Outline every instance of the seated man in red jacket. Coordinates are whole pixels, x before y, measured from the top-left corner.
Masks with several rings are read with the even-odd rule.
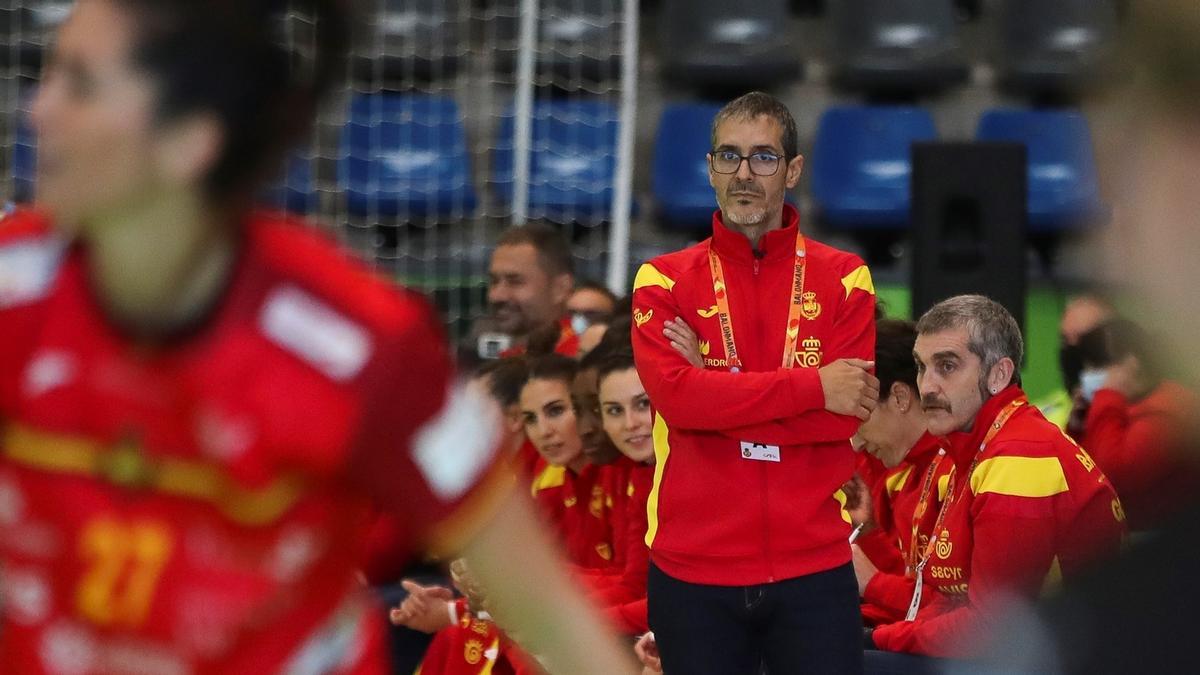
[[[1191,390],[1162,377],[1146,335],[1140,327],[1128,320],[1114,320],[1100,326],[1083,337],[1080,344],[1084,362],[1081,384],[1083,398],[1089,402],[1080,441],[1111,481],[1122,499],[1132,530],[1152,529],[1174,514],[1194,496],[1198,481],[1196,473],[1187,460],[1180,455],[1189,421],[1197,410],[1196,396]]]
[[[880,403],[857,432],[864,452],[880,461],[885,470],[873,488],[860,484],[859,507],[852,512],[856,522],[865,527],[852,546],[853,562],[863,600],[863,619],[869,624],[889,623],[904,619],[913,592],[917,557],[927,544],[941,503],[945,497],[954,462],[943,448],[945,443],[929,433],[917,388],[917,373],[912,354],[917,331],[911,321],[881,320],[876,323],[876,374],[880,382]]]
[[[1020,386],[1019,368],[1024,350],[1021,335],[1014,318],[998,303],[979,295],[955,296],[934,306],[920,319],[914,351],[922,404],[931,434],[948,437],[958,463],[928,545],[920,551],[916,566],[918,578],[907,621],[877,627],[869,638],[879,649],[942,656],[972,656],[984,649],[1011,600],[1034,600],[1044,586],[1077,573],[1087,562],[1118,549],[1124,530],[1124,515],[1115,491],[1087,453],[1030,405]],[[932,601],[924,602],[923,593],[936,594]]]

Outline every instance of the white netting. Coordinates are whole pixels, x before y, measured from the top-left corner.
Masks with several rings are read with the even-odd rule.
[[[341,232],[346,242],[402,283],[427,291],[443,311],[454,338],[485,311],[486,258],[498,232],[514,218],[514,147],[518,57],[523,43],[520,31],[521,0],[374,0],[362,3],[345,87],[324,106],[312,143],[294,153],[283,179],[266,197],[278,204],[312,215]],[[621,90],[621,24],[624,0],[541,0],[536,38],[528,216],[560,221],[575,245],[580,275],[603,280],[607,260],[603,225],[610,216],[616,160],[617,120]],[[20,111],[38,76],[38,60],[56,23],[63,18],[71,2],[0,2],[2,75],[4,197],[27,200],[32,186],[33,139],[20,131]],[[302,56],[311,38],[302,21],[290,21],[284,34]]]

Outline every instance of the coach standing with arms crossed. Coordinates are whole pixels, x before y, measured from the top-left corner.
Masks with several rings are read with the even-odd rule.
[[[879,384],[869,371],[874,350],[874,290],[868,269],[859,258],[808,239],[800,232],[798,210],[784,203],[785,191],[797,185],[802,167],[795,122],[783,103],[757,91],[730,102],[715,117],[708,172],[718,203],[711,239],[643,264],[635,279],[633,341],[638,372],[655,408],[654,435],[657,469],[648,507],[651,566],[648,585],[649,617],[667,673],[712,674],[757,673],[760,662],[772,673],[854,673],[862,670],[861,624],[847,535],[836,494],[853,473],[853,454],[848,441],[876,404]],[[704,368],[694,367],[669,339],[681,332],[697,335]]]

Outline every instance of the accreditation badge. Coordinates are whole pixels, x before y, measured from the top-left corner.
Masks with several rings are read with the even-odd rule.
[[[781,453],[779,446],[744,441],[740,441],[740,448],[741,457],[746,460],[759,461],[780,462]]]

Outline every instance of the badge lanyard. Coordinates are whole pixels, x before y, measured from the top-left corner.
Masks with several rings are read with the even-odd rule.
[[[905,620],[909,622],[915,620],[920,605],[923,588],[923,570],[928,563],[935,549],[939,533],[943,532],[944,521],[956,497],[956,475],[952,469],[947,497],[942,505],[924,552],[915,568],[915,587]],[[1027,398],[1023,395],[1010,403],[997,417],[981,443],[964,478],[964,490],[969,487],[971,478],[985,449],[1007,422],[1014,412],[1028,402]]]
[[[805,282],[806,262],[805,241],[801,233],[797,230],[791,296],[782,363],[783,368],[791,368],[795,360]],[[715,297],[718,311],[718,319],[727,360],[734,372],[741,369],[742,365],[736,347],[728,299],[728,291],[721,261],[714,250],[710,240],[708,253]]]

